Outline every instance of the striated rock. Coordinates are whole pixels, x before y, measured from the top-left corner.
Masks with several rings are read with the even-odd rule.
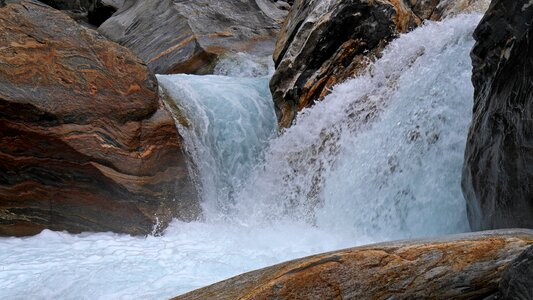
[[[496,299],[513,299],[528,300],[533,299],[533,247],[531,247],[526,250],[517,258],[511,262],[509,266],[505,271],[499,285],[499,292]]]
[[[507,230],[501,231],[456,235],[435,240],[405,241],[379,244],[326,253],[292,261],[244,274],[174,298],[178,300],[197,299],[385,299],[475,299],[490,295],[498,290],[498,285],[503,271],[510,261],[519,256],[529,245],[533,244],[533,230]]]
[[[134,234],[149,234],[156,223],[163,229],[173,216],[188,220],[195,218],[200,211],[194,189],[189,179],[180,139],[173,120],[158,97],[157,82],[144,63],[129,50],[109,41],[94,31],[81,27],[65,14],[33,0],[7,0],[6,5],[0,8],[0,113],[0,235],[32,235],[46,228],[73,232],[90,231],[113,231]]]
[[[531,145],[533,144],[533,96],[531,86],[533,78],[533,62],[530,58],[533,54],[533,37],[530,33],[533,8],[529,0],[512,1],[494,0],[475,32],[474,36],[477,42],[471,54],[473,65],[473,74],[472,79],[475,89],[473,115],[473,120],[468,137],[463,172],[462,187],[467,203],[467,210],[471,227],[475,230],[512,227],[522,227],[533,228],[533,153]]]
[[[269,55],[272,51],[276,36],[286,11],[277,8],[276,4],[267,0],[242,1],[236,0],[217,1],[211,0],[180,1],[164,0],[143,1],[139,0],[127,0],[122,8],[99,28],[99,31],[107,37],[131,49],[141,58],[147,62],[150,69],[156,73],[194,73],[203,74],[211,72],[218,57],[229,52],[247,52],[259,55]]]
[[[281,127],[290,127],[298,111],[313,104],[317,100],[323,99],[329,92],[331,87],[362,72],[370,61],[378,57],[386,45],[399,34],[406,32],[418,26],[426,19],[437,20],[445,16],[462,11],[480,9],[477,5],[487,0],[382,0],[375,1],[355,0],[344,0],[338,1],[328,0],[314,1],[296,0],[282,28],[273,57],[276,65],[276,71],[270,83],[279,123]]]

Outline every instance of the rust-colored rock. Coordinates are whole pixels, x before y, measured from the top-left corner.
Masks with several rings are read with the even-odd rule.
[[[480,299],[496,292],[503,271],[510,262],[521,254],[529,245],[533,244],[533,230],[510,230],[458,235],[435,240],[410,241],[386,243],[349,249],[303,258],[244,274],[174,298],[178,300],[199,299],[385,299]]]
[[[181,141],[171,117],[159,99],[156,79],[141,60],[130,51],[104,38],[96,32],[82,27],[65,14],[33,0],[8,0],[0,10],[0,235],[32,235],[45,228],[75,232],[88,231],[113,231],[134,234],[150,233],[157,222],[162,228],[175,216],[185,219],[193,219],[199,211],[194,189],[189,180],[185,159],[181,151]]]
[[[333,86],[362,72],[371,61],[379,57],[385,46],[401,33],[405,33],[420,25],[425,19],[438,20],[446,16],[470,9],[481,9],[483,0],[378,0],[374,1],[352,0],[335,1],[331,0],[296,0],[281,30],[273,57],[276,65],[276,70],[270,84],[280,127],[289,127],[293,122],[298,111],[310,106],[317,100],[322,100],[329,92]]]

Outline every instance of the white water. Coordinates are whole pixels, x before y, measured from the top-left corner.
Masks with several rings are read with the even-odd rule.
[[[294,126],[275,139],[272,107],[268,105],[268,71],[264,64],[245,57],[245,63],[236,65],[229,59],[220,64],[217,73],[232,77],[178,75],[159,79],[194,125],[194,129],[181,128],[198,171],[197,181],[202,187],[205,214],[202,222],[186,223],[174,222],[161,237],[133,237],[108,233],[74,235],[46,231],[32,238],[0,238],[0,299],[159,299],[170,297],[246,271],[305,255],[373,242],[411,237],[468,231],[459,183],[465,139],[470,115],[473,90],[470,82],[471,68],[468,54],[473,44],[471,33],[481,16],[471,15],[427,25],[399,38],[388,47],[383,57],[371,67],[369,73],[338,86],[326,100],[303,113]]]

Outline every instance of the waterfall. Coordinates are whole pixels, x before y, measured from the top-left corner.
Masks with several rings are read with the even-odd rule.
[[[473,89],[470,82],[471,64],[468,54],[474,42],[471,37],[475,16],[463,16],[446,22],[429,24],[392,42],[381,59],[372,64],[365,73],[338,86],[321,102],[301,113],[294,126],[269,141],[274,126],[273,109],[267,94],[267,78],[252,78],[173,75],[158,76],[162,85],[195,125],[192,129],[180,128],[188,132],[185,143],[196,150],[201,179],[215,178],[202,182],[203,186],[217,186],[213,182],[224,182],[224,188],[204,196],[204,203],[211,203],[217,198],[216,208],[210,207],[209,217],[229,216],[236,222],[244,224],[270,224],[278,220],[305,222],[327,230],[343,230],[357,236],[372,237],[377,240],[413,237],[469,231],[464,202],[460,189],[460,178],[466,133],[471,115]],[[198,139],[209,139],[210,143],[199,143]],[[231,187],[232,196],[228,198],[227,187]],[[210,124],[206,124],[204,115],[209,115]],[[268,145],[260,158],[260,150]]]
[[[174,221],[161,237],[135,237],[109,233],[87,233],[76,235],[46,230],[37,236],[26,238],[0,238],[0,298],[80,298],[84,299],[135,298],[168,298],[247,271],[306,255],[374,242],[468,231],[464,202],[460,189],[461,168],[473,97],[469,52],[474,42],[471,35],[482,15],[472,14],[427,24],[393,41],[365,73],[333,88],[332,93],[322,101],[301,113],[292,127],[279,133],[267,84],[273,68],[268,58],[256,58],[241,54],[220,61],[213,76],[175,75],[158,76],[168,107],[172,109],[183,137],[203,203],[204,215],[202,220],[190,223]]]

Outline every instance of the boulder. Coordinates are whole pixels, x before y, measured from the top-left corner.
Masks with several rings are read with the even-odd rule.
[[[399,34],[413,29],[427,19],[437,20],[447,15],[473,8],[486,0],[380,0],[376,1],[356,0],[311,0],[296,0],[281,30],[273,56],[276,67],[270,86],[280,127],[289,127],[293,122],[298,111],[310,106],[316,101],[324,98],[335,85],[362,72],[371,61],[379,57],[385,46]]]
[[[251,1],[229,0],[222,1],[210,0],[181,1],[163,0],[144,1],[140,0],[127,0],[122,8],[99,28],[99,31],[107,37],[131,49],[146,62],[152,71],[159,74],[184,73],[206,74],[211,72],[218,57],[231,52],[246,52],[257,55],[270,55],[281,23],[287,11],[277,8],[276,4],[268,0],[257,0]]]
[[[162,230],[174,216],[189,221],[198,215],[199,207],[194,188],[189,179],[186,160],[182,152],[182,142],[171,116],[159,99],[157,82],[144,63],[129,50],[106,39],[96,32],[80,26],[65,14],[33,0],[7,0],[6,5],[0,8],[0,113],[0,235],[33,235],[45,228],[74,232],[89,231],[111,231],[135,234],[148,234],[157,226]]]
[[[477,230],[516,227],[533,228],[533,94],[531,89],[533,78],[533,36],[530,32],[533,9],[529,0],[512,1],[508,0],[494,0],[475,32],[474,36],[477,41],[471,54],[473,65],[472,81],[475,89],[473,113],[473,119],[469,133],[466,147],[462,183],[463,192],[466,199],[468,216],[472,229]]]
[[[174,298],[178,300],[199,299],[384,299],[481,299],[496,292],[503,271],[510,261],[519,256],[528,246],[533,244],[533,230],[507,230],[450,236],[433,240],[404,241],[379,244],[332,252],[295,260],[259,270],[250,272]]]

